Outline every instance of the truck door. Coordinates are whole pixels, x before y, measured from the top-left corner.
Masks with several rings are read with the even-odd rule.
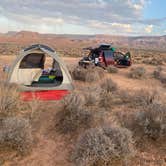
[[[114,52],[111,50],[104,50],[103,53],[105,61],[106,66],[113,65],[114,65],[115,61],[114,60]]]

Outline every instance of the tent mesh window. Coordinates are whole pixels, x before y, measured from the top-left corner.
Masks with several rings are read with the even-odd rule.
[[[20,64],[19,68],[25,68],[23,69],[28,68],[42,68],[43,70],[44,66],[45,56],[44,54],[35,53],[31,53],[33,54],[28,54],[28,55],[24,57]]]

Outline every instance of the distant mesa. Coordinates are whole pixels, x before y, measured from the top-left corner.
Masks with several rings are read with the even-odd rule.
[[[19,46],[30,45],[34,43],[41,43],[52,46],[53,48],[57,48],[64,49],[66,47],[74,49],[76,48],[80,48],[80,43],[84,42],[82,43],[85,45],[90,45],[98,43],[112,43],[117,47],[123,47],[136,48],[149,49],[166,50],[166,35],[162,36],[132,36],[134,37],[128,36],[109,35],[105,34],[88,35],[76,34],[42,34],[37,32],[27,31],[20,31],[18,32],[14,31],[10,31],[6,33],[0,33],[0,44],[7,43],[17,44]]]

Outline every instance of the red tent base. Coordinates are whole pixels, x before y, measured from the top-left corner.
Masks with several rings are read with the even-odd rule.
[[[29,101],[35,99],[48,101],[49,100],[60,100],[68,94],[69,94],[69,91],[67,90],[49,90],[45,91],[35,91],[21,92],[21,96],[24,101]]]

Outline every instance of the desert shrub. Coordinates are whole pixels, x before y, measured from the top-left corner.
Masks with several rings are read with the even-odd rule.
[[[92,86],[87,88],[86,88],[84,93],[85,103],[86,106],[93,106],[97,105],[100,99],[101,88],[100,87]]]
[[[100,76],[98,72],[99,71],[93,70],[95,69],[91,70],[93,69],[88,69],[86,75],[85,79],[87,83],[88,82],[92,82],[100,80],[101,77]]]
[[[154,78],[159,79],[160,79],[162,68],[161,67],[157,67],[154,71],[153,74]]]
[[[0,133],[0,146],[1,148],[8,147],[16,150],[22,154],[24,154],[30,151],[31,149],[32,143],[33,141],[31,133],[31,128],[28,120],[24,119],[25,118],[15,117],[11,117],[7,118],[1,119]]]
[[[118,90],[117,93],[117,99],[116,103],[119,104],[128,104],[132,101],[132,97],[130,93],[128,91],[124,90]]]
[[[156,140],[163,137],[166,137],[166,106],[159,104],[155,103],[150,105],[145,109],[140,111],[134,114],[132,119],[131,120],[130,125],[129,125],[131,130],[134,132],[134,135],[138,135],[141,139],[144,136],[151,139]]]
[[[113,99],[115,95],[114,93],[118,88],[117,89],[117,84],[114,82],[113,82],[111,78],[107,78],[109,79],[106,79],[102,82],[100,86],[102,90],[100,94],[99,102],[99,106],[102,108],[106,108],[104,109],[109,110],[111,109],[113,103]]]
[[[109,66],[108,68],[107,66],[107,72],[110,73],[118,73],[118,71],[117,67],[113,66]]]
[[[88,82],[93,82],[101,80],[101,78],[103,78],[105,73],[103,69],[99,67],[95,67],[93,68],[88,68],[87,71],[86,79],[84,79]]]
[[[163,70],[161,67],[157,67],[159,68],[156,68],[156,71],[155,69],[153,73],[154,77],[155,78],[161,81],[161,83],[166,84],[166,72],[164,71]]]
[[[72,73],[73,79],[87,82],[92,82],[97,81],[101,79],[101,76],[103,79],[104,74],[104,70],[98,67],[91,68],[93,67],[86,69],[82,67],[78,67],[78,65],[73,71]]]
[[[73,79],[82,81],[86,81],[86,76],[87,70],[81,67],[76,66],[78,67],[74,68],[73,72],[72,70],[72,75]]]
[[[158,91],[154,90],[148,90],[142,89],[135,92],[135,93],[130,96],[130,102],[134,107],[138,106],[137,107],[139,106],[144,107],[146,108],[148,105],[158,102],[160,97],[158,96],[160,96]]]
[[[144,67],[137,67],[133,68],[130,70],[129,77],[132,78],[136,79],[140,79],[145,77],[146,71]]]
[[[107,92],[112,92],[117,90],[117,84],[114,82],[113,82],[111,78],[108,78],[106,79],[102,82],[100,86],[101,88],[102,89]]]
[[[166,71],[165,73],[161,73],[160,78],[161,83],[165,84],[166,86]]]
[[[0,115],[3,116],[7,116],[12,115],[17,112],[18,112],[20,103],[21,99],[20,101],[20,96],[18,88],[15,84],[10,84],[6,82],[2,81],[4,82],[0,82]]]
[[[105,91],[104,91],[102,92],[101,92],[100,96],[99,105],[101,108],[105,108],[105,109],[110,111],[111,107],[112,109],[113,101],[113,97],[114,97],[113,93],[109,92],[109,93]]]
[[[63,133],[70,133],[75,132],[81,129],[84,129],[89,127],[92,121],[92,119],[93,117],[91,112],[85,107],[84,108],[85,103],[82,97],[79,96],[81,95],[74,93],[73,93],[64,98],[63,102],[62,105],[63,105],[62,109],[58,112],[56,116],[57,120],[57,122],[56,126],[58,130],[59,131]]]
[[[48,101],[48,102],[46,101],[44,102],[38,99],[34,98],[33,100],[27,101],[22,104],[23,113],[27,115],[25,116],[29,119],[30,123],[34,126],[37,127],[39,123],[38,122],[38,121],[40,118],[41,117],[40,114],[43,114],[41,113],[51,109],[53,106],[54,108],[54,105]]]
[[[83,106],[85,103],[85,101],[83,97],[81,97],[83,96],[79,94],[79,92],[74,91],[72,92],[68,95],[65,97],[64,98],[61,102],[62,102],[62,105],[63,109],[70,110],[74,109],[74,110],[78,108],[79,107],[83,107]]]
[[[102,93],[101,92],[100,98],[101,96],[100,105],[102,107],[108,108],[119,107],[119,105],[123,104],[123,105],[127,104],[131,104],[132,98],[131,94],[127,93],[129,92],[125,90],[121,90],[119,88],[116,92]]]
[[[133,144],[132,135],[130,131],[124,128],[109,126],[105,127],[97,128],[90,129],[86,131],[80,137],[77,143],[76,142],[76,146],[72,155],[72,158],[76,165],[83,166],[94,166],[106,165],[110,164],[116,160],[122,160],[131,157],[134,153],[134,149]]]
[[[163,63],[163,62],[162,58],[150,58],[152,59],[147,59],[143,61],[143,63],[153,65],[157,65],[155,66],[159,65],[162,65]]]

